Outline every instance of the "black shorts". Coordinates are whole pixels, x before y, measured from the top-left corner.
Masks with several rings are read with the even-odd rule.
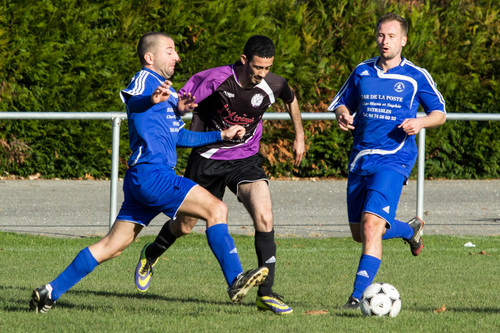
[[[214,160],[205,158],[193,151],[189,158],[184,176],[194,181],[206,189],[221,201],[224,195],[226,185],[236,196],[238,193],[238,185],[242,183],[255,182],[261,180],[269,182],[262,167],[263,156],[259,153],[247,158],[234,160]]]

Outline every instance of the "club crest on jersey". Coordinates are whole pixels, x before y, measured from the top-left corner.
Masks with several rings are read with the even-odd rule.
[[[405,87],[404,83],[400,82],[397,82],[394,87],[395,91],[398,92],[403,92],[405,88]]]
[[[255,108],[259,107],[262,104],[264,97],[263,95],[258,93],[259,94],[254,95],[251,100],[251,105]]]

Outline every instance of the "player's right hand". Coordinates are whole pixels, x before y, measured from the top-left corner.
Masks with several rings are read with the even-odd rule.
[[[355,128],[352,124],[354,119],[352,115],[348,112],[344,112],[346,113],[339,113],[337,116],[338,123],[340,128],[345,131],[352,130]]]
[[[168,80],[165,80],[162,84],[155,89],[151,96],[151,101],[153,104],[157,104],[168,100],[171,94],[170,86],[171,87],[172,86],[172,82]]]
[[[239,139],[243,137],[245,135],[246,131],[244,127],[239,125],[234,125],[225,130],[224,129],[221,133],[222,139],[226,141],[228,140],[235,139]]]

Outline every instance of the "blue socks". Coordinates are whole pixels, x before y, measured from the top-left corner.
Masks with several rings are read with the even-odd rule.
[[[391,228],[386,230],[386,232],[382,237],[383,240],[397,238],[409,239],[413,236],[414,232],[414,230],[408,223],[396,220],[394,220],[391,224]]]
[[[354,283],[354,290],[352,296],[359,300],[360,300],[363,292],[368,286],[372,284],[375,277],[381,264],[381,260],[372,256],[365,254],[361,256],[356,276]]]
[[[52,296],[53,301],[57,300],[66,292],[83,278],[87,275],[92,272],[95,267],[99,264],[96,260],[92,255],[87,247],[79,252],[73,261],[55,280],[49,283],[53,287]]]
[[[212,226],[207,229],[206,233],[208,244],[220,265],[227,283],[230,287],[238,275],[243,272],[241,264],[233,238],[229,235],[227,224],[221,223]]]
[[[369,255],[362,255],[360,259],[356,277],[354,283],[354,289],[352,296],[360,300],[362,293],[368,286],[372,284],[381,264],[381,260]],[[382,237],[383,240],[396,238],[409,239],[413,236],[414,230],[408,223],[397,220],[391,222],[391,228],[387,229],[385,234]]]

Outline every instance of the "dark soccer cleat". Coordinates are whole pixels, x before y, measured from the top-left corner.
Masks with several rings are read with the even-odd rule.
[[[249,270],[243,273],[239,274],[233,283],[228,289],[228,294],[230,298],[233,303],[239,303],[245,297],[248,292],[253,286],[262,284],[267,276],[269,271],[267,267],[263,266],[254,270]]]
[[[408,222],[409,226],[413,228],[414,230],[414,235],[409,239],[404,239],[404,241],[410,245],[411,253],[412,251],[413,256],[418,256],[421,252],[424,246],[423,247],[423,242],[421,237],[421,233],[423,229],[425,222],[420,219],[419,217],[414,217],[413,219]]]
[[[257,306],[259,310],[266,311],[271,311],[275,314],[282,315],[293,313],[293,309],[286,304],[283,300],[281,295],[274,293],[270,296],[257,296],[256,302],[256,306]]]
[[[52,298],[52,288],[50,284],[48,284],[34,289],[32,294],[32,298],[29,304],[31,310],[40,313],[47,313],[51,308],[55,306],[56,302]]]
[[[360,301],[356,298],[352,296],[350,296],[348,300],[344,306],[342,307],[345,309],[350,309],[354,310],[359,309],[360,305]]]
[[[135,282],[137,289],[141,292],[146,292],[150,286],[151,278],[153,274],[153,269],[159,259],[157,258],[154,260],[147,258],[145,253],[147,248],[151,243],[147,243],[141,251],[140,258],[135,271]]]

